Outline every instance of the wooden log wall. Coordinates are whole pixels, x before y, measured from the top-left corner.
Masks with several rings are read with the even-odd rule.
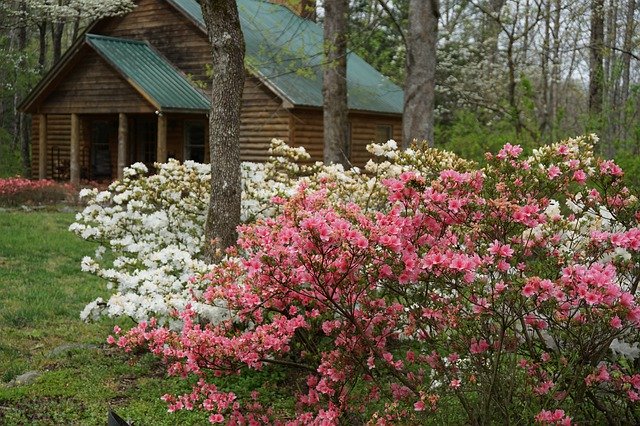
[[[46,117],[47,123],[46,158],[46,178],[50,179],[55,178],[68,180],[69,176],[70,156],[71,119],[70,115],[51,114]],[[31,157],[32,165],[32,173],[35,172],[37,177],[39,152],[39,115],[34,115],[32,122],[31,140],[32,144],[32,153]]]
[[[125,16],[106,19],[91,31],[96,34],[135,39],[147,41],[171,62],[193,79],[208,85],[210,78],[206,74],[206,65],[211,62],[210,46],[206,34],[198,28],[180,12],[163,0],[140,0],[133,11]]]
[[[120,112],[129,113],[149,113],[154,111],[153,107],[147,102],[117,73],[96,53],[88,48],[85,48],[82,64],[73,68],[47,98],[41,106],[40,111],[46,113],[116,113]]]
[[[391,136],[400,146],[402,134],[402,124],[400,117],[394,117],[370,114],[352,113],[349,118],[351,125],[351,161],[354,166],[362,167],[373,156],[366,149],[367,145],[373,142],[387,142],[385,141],[376,141],[376,126],[391,126]]]
[[[318,109],[310,109],[308,110],[296,109],[292,111],[292,131],[291,144],[294,146],[303,146],[311,156],[311,162],[322,161],[323,157],[323,118],[322,111]]]
[[[392,137],[397,141],[401,141],[402,129],[400,117],[358,113],[352,113],[348,115],[351,128],[351,150],[350,161],[355,166],[361,167],[371,158],[371,154],[366,150],[366,146],[375,141],[376,133],[376,126],[380,125],[391,126]],[[295,125],[292,138],[294,146],[304,146],[312,157],[312,161],[322,161],[323,155],[323,122],[322,111],[318,109],[312,110],[295,109],[292,114]]]
[[[282,101],[268,89],[255,77],[247,76],[244,87],[241,114],[240,144],[242,161],[266,161],[269,155],[268,150],[271,140],[275,138],[289,141],[290,131],[290,112],[282,107]]]

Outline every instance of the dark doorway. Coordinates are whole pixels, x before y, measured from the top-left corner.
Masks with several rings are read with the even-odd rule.
[[[132,154],[131,163],[139,162],[143,162],[150,170],[154,170],[154,164],[156,160],[157,150],[157,120],[153,118],[139,117],[134,119],[134,131],[131,132],[134,138],[131,153]]]
[[[184,160],[192,160],[199,163],[205,163],[205,126],[203,122],[193,122],[189,121],[185,123],[185,151]]]
[[[101,121],[92,121],[91,132],[91,143],[90,160],[91,164],[90,175],[91,179],[97,180],[104,179],[112,179],[110,139],[110,131],[112,127],[110,122],[105,120]]]

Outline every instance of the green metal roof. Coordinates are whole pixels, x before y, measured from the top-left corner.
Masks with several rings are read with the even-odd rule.
[[[322,92],[323,30],[318,24],[300,17],[284,6],[272,4],[264,0],[237,0],[242,28],[245,38],[247,67],[265,81],[284,98],[296,106],[322,107],[323,101]],[[356,54],[349,52],[347,69],[348,105],[350,109],[386,113],[402,114],[403,106],[403,90],[381,74]],[[168,0],[204,29],[205,25],[199,4],[193,0]]]
[[[85,41],[102,57],[127,79],[142,95],[160,111],[209,111],[210,103],[207,97],[189,83],[186,77],[147,43],[139,41],[88,34]]]

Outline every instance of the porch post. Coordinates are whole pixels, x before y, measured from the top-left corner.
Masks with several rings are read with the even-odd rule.
[[[80,140],[80,123],[78,114],[73,113],[71,116],[71,135],[70,158],[70,180],[71,184],[75,185],[79,185],[80,181],[80,166],[79,162]]]
[[[47,173],[46,161],[47,122],[47,114],[40,114],[38,117],[39,126],[38,165],[38,179],[46,179]]]
[[[161,113],[158,116],[157,144],[157,150],[156,161],[160,163],[165,163],[167,160],[167,116]]]
[[[118,135],[118,143],[117,166],[117,179],[120,180],[124,177],[123,172],[124,167],[126,167],[126,159],[128,140],[128,119],[126,114],[120,112],[119,116]]]

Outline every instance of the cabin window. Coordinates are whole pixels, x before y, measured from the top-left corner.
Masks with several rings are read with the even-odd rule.
[[[191,160],[200,163],[205,163],[205,128],[204,123],[198,122],[187,122],[185,125],[185,154],[184,156],[185,160]]]
[[[382,144],[386,143],[388,140],[392,139],[392,130],[393,130],[391,125],[377,125],[375,129],[375,143]]]

